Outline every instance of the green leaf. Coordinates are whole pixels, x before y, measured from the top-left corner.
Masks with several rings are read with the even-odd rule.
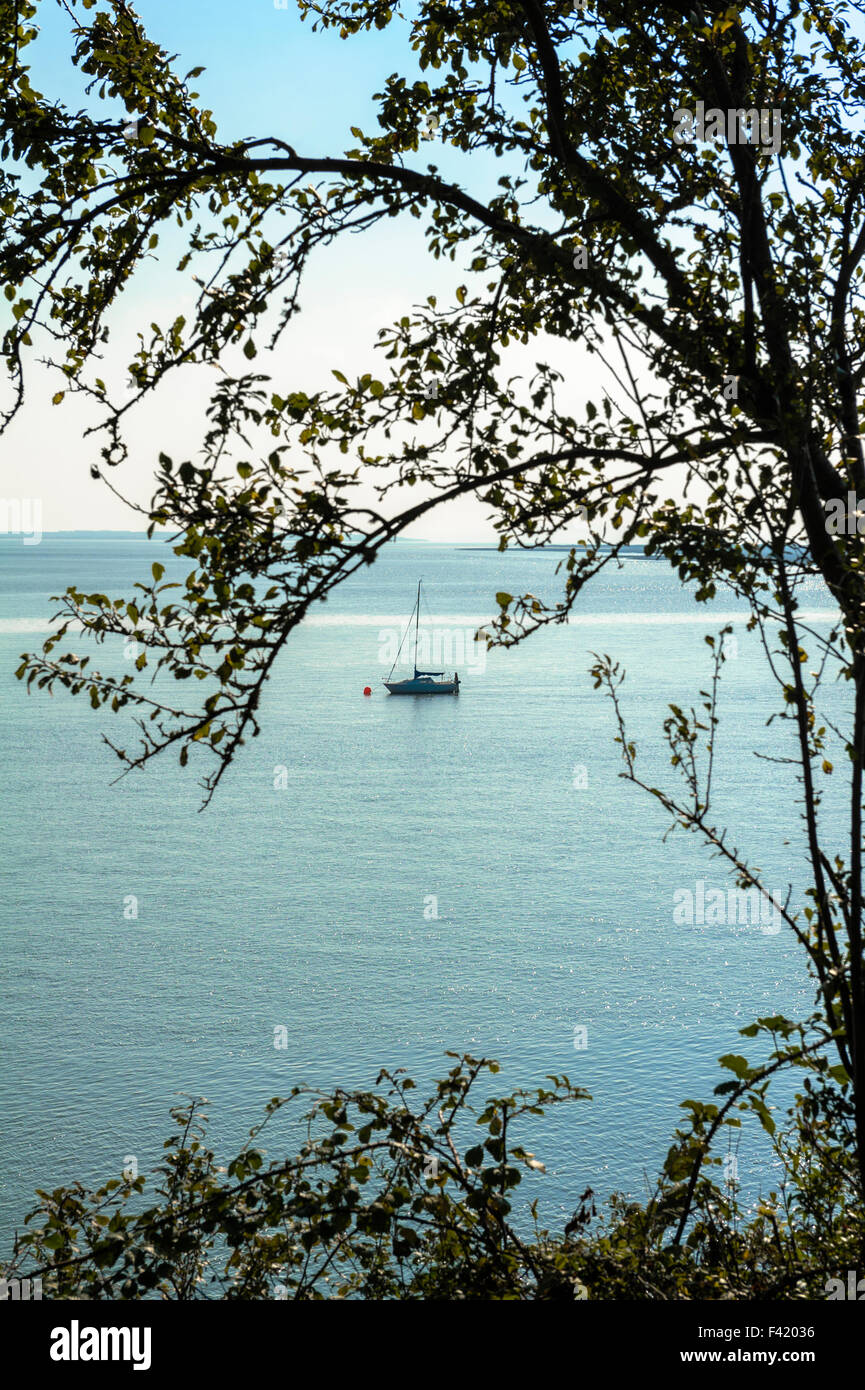
[[[757,1113],[763,1128],[770,1136],[774,1136],[776,1129],[775,1123],[764,1101],[758,1096],[751,1096],[751,1104],[753,1109]]]
[[[726,1054],[719,1058],[720,1065],[734,1072],[737,1077],[743,1079],[748,1075],[750,1068],[748,1061],[745,1057],[739,1054]]]

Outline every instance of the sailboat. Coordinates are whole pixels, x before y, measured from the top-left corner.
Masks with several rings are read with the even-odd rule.
[[[390,678],[399,659],[402,642],[388,677],[384,682],[389,693],[393,695],[458,695],[460,686],[459,675],[455,671],[453,680],[435,679],[444,675],[442,671],[425,671],[417,669],[419,619],[422,581],[419,580],[415,607],[412,615],[415,619],[414,656],[414,677],[394,682]]]

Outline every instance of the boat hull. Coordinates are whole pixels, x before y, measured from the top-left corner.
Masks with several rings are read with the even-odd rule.
[[[459,681],[436,682],[431,680],[417,679],[408,679],[400,682],[383,682],[391,695],[454,695],[459,693]]]

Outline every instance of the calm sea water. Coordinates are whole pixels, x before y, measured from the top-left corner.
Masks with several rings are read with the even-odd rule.
[[[650,798],[620,780],[611,709],[587,677],[591,650],[611,652],[628,668],[625,703],[649,781],[672,777],[659,733],[668,702],[695,703],[710,671],[703,635],[738,610],[730,599],[707,611],[663,564],[636,557],[604,573],[584,596],[572,623],[485,659],[461,641],[495,611],[495,590],[555,594],[558,556],[403,543],[346,585],[294,636],[263,701],[263,733],[243,753],[205,814],[194,778],[167,761],[112,786],[117,760],[100,740],[100,727],[117,736],[129,726],[64,695],[28,698],[12,674],[20,653],[42,643],[52,595],[71,583],[123,595],[167,547],[134,539],[45,539],[35,547],[10,537],[0,541],[0,752],[3,776],[0,1249],[29,1208],[34,1187],[116,1176],[130,1153],[147,1173],[171,1130],[167,1111],[183,1091],[208,1097],[220,1157],[241,1143],[268,1098],[299,1082],[328,1086],[372,1083],[380,1066],[404,1066],[421,1082],[444,1073],[447,1049],[490,1055],[502,1063],[497,1092],[565,1072],[595,1099],[552,1112],[525,1137],[549,1171],[523,1187],[551,1221],[572,1210],[583,1189],[641,1191],[660,1165],[683,1098],[711,1095],[719,1053],[743,1049],[736,1030],[761,1013],[807,1014],[813,995],[792,941],[748,925],[674,926],[675,890],[730,883],[696,838],[679,832],[664,844],[665,818]],[[790,729],[764,724],[776,703],[757,642],[736,623],[738,654],[726,664],[716,777],[717,815],[775,888],[801,887],[802,837],[790,772],[756,760],[752,751],[791,752]],[[455,645],[463,688],[458,699],[392,699],[381,689],[394,634],[405,624],[421,576],[433,623]],[[749,1192],[771,1183],[765,1153],[746,1131],[739,1154],[740,1176]],[[804,601],[819,616],[827,602],[816,588]],[[287,1029],[288,1047],[274,1048],[274,1029]],[[587,1048],[574,1048],[576,1027],[587,1029]],[[169,576],[187,569],[168,554]]]

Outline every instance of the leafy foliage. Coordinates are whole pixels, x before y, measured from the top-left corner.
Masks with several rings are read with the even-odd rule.
[[[93,1194],[80,1187],[43,1194],[42,1225],[20,1241],[20,1249],[50,1262],[55,1296],[117,1298],[219,1296],[232,1298],[291,1297],[511,1297],[529,1277],[536,1287],[556,1269],[522,1240],[510,1220],[513,1194],[524,1174],[544,1167],[512,1137],[525,1116],[541,1116],[547,1107],[587,1096],[565,1078],[551,1077],[552,1085],[503,1097],[489,1096],[479,1108],[472,1093],[479,1075],[494,1076],[498,1064],[464,1056],[425,1102],[413,1104],[414,1083],[402,1074],[381,1072],[376,1090],[317,1095],[304,1120],[306,1138],[296,1158],[268,1164],[257,1142],[269,1119],[309,1091],[299,1087],[268,1105],[265,1120],[250,1132],[250,1142],[226,1168],[219,1168],[204,1141],[204,1116],[196,1101],[172,1113],[180,1128],[167,1142],[157,1206],[133,1212],[131,1199],[144,1191],[144,1177],[123,1183],[113,1179]]]
[[[37,1267],[52,1298],[117,1298],[553,1300],[639,1298],[795,1298],[821,1295],[827,1276],[855,1260],[862,1208],[849,1200],[856,1187],[848,1082],[834,1080],[812,1043],[791,1047],[790,1038],[803,1032],[777,1017],[760,1022],[777,1043],[770,1066],[795,1063],[807,1072],[791,1125],[777,1136],[761,1098],[767,1068],[748,1068],[743,1058],[724,1059],[738,1078],[717,1088],[730,1095],[722,1107],[690,1102],[651,1199],[644,1204],[617,1196],[600,1220],[589,1188],[561,1232],[540,1225],[537,1198],[521,1210],[514,1202],[526,1173],[544,1173],[544,1164],[514,1139],[519,1125],[554,1105],[587,1097],[564,1077],[550,1077],[550,1085],[475,1102],[476,1087],[498,1071],[497,1063],[462,1056],[425,1101],[414,1101],[414,1083],[401,1073],[381,1072],[375,1089],[316,1096],[304,1119],[306,1140],[293,1158],[268,1162],[259,1142],[267,1123],[284,1107],[311,1095],[301,1087],[270,1103],[243,1150],[224,1168],[205,1143],[206,1117],[198,1100],[172,1112],[177,1125],[157,1174],[156,1205],[144,1204],[146,1179],[111,1180],[94,1192],[80,1185],[43,1192],[6,1274]],[[785,1180],[750,1212],[742,1214],[735,1184],[717,1182],[712,1140],[721,1127],[739,1127],[736,1111],[757,1110],[770,1133]]]

